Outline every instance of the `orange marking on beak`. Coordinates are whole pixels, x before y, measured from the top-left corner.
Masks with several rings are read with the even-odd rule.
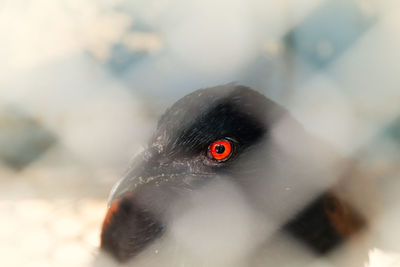
[[[120,202],[120,200],[118,199],[113,202],[107,211],[106,215],[103,222],[102,229],[102,233],[106,227],[108,227],[112,220],[114,214],[118,211]]]

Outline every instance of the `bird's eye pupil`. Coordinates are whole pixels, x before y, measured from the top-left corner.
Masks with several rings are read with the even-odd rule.
[[[220,144],[216,146],[215,149],[216,153],[220,154],[224,153],[225,149],[225,146],[221,144]]]

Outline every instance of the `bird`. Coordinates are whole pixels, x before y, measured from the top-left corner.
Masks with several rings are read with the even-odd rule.
[[[100,251],[114,266],[200,266],[209,267],[238,266],[317,266],[319,262],[333,264],[337,266],[361,266],[365,260],[366,249],[356,249],[357,257],[349,256],[345,260],[341,250],[349,250],[348,245],[369,228],[368,208],[364,207],[367,202],[358,198],[363,194],[356,190],[361,185],[350,186],[349,173],[354,173],[354,162],[339,154],[329,143],[310,133],[295,119],[287,109],[255,90],[235,83],[221,85],[197,90],[183,97],[166,110],[159,120],[155,130],[144,150],[136,156],[121,179],[112,188],[109,199],[109,205],[102,225]],[[361,261],[354,265],[354,258]]]

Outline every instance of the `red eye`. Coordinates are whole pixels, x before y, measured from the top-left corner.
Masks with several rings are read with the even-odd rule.
[[[209,155],[210,153],[212,157],[217,160],[222,160],[226,159],[231,155],[232,147],[231,143],[229,141],[225,140],[218,140],[211,144],[211,145],[209,148]]]

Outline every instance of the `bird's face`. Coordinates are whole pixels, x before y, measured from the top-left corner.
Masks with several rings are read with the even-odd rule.
[[[124,262],[138,257],[151,247],[155,252],[154,245],[165,242],[161,247],[167,251],[172,245],[202,260],[214,258],[221,262],[225,256],[231,261],[239,258],[266,240],[270,233],[280,228],[287,219],[330,184],[330,178],[314,180],[315,176],[330,172],[327,167],[331,162],[310,168],[320,152],[302,129],[283,108],[253,90],[241,86],[228,85],[196,91],[179,100],[162,116],[148,146],[135,160],[121,180],[113,187],[109,202],[109,209],[103,224],[101,247],[119,261]]]

